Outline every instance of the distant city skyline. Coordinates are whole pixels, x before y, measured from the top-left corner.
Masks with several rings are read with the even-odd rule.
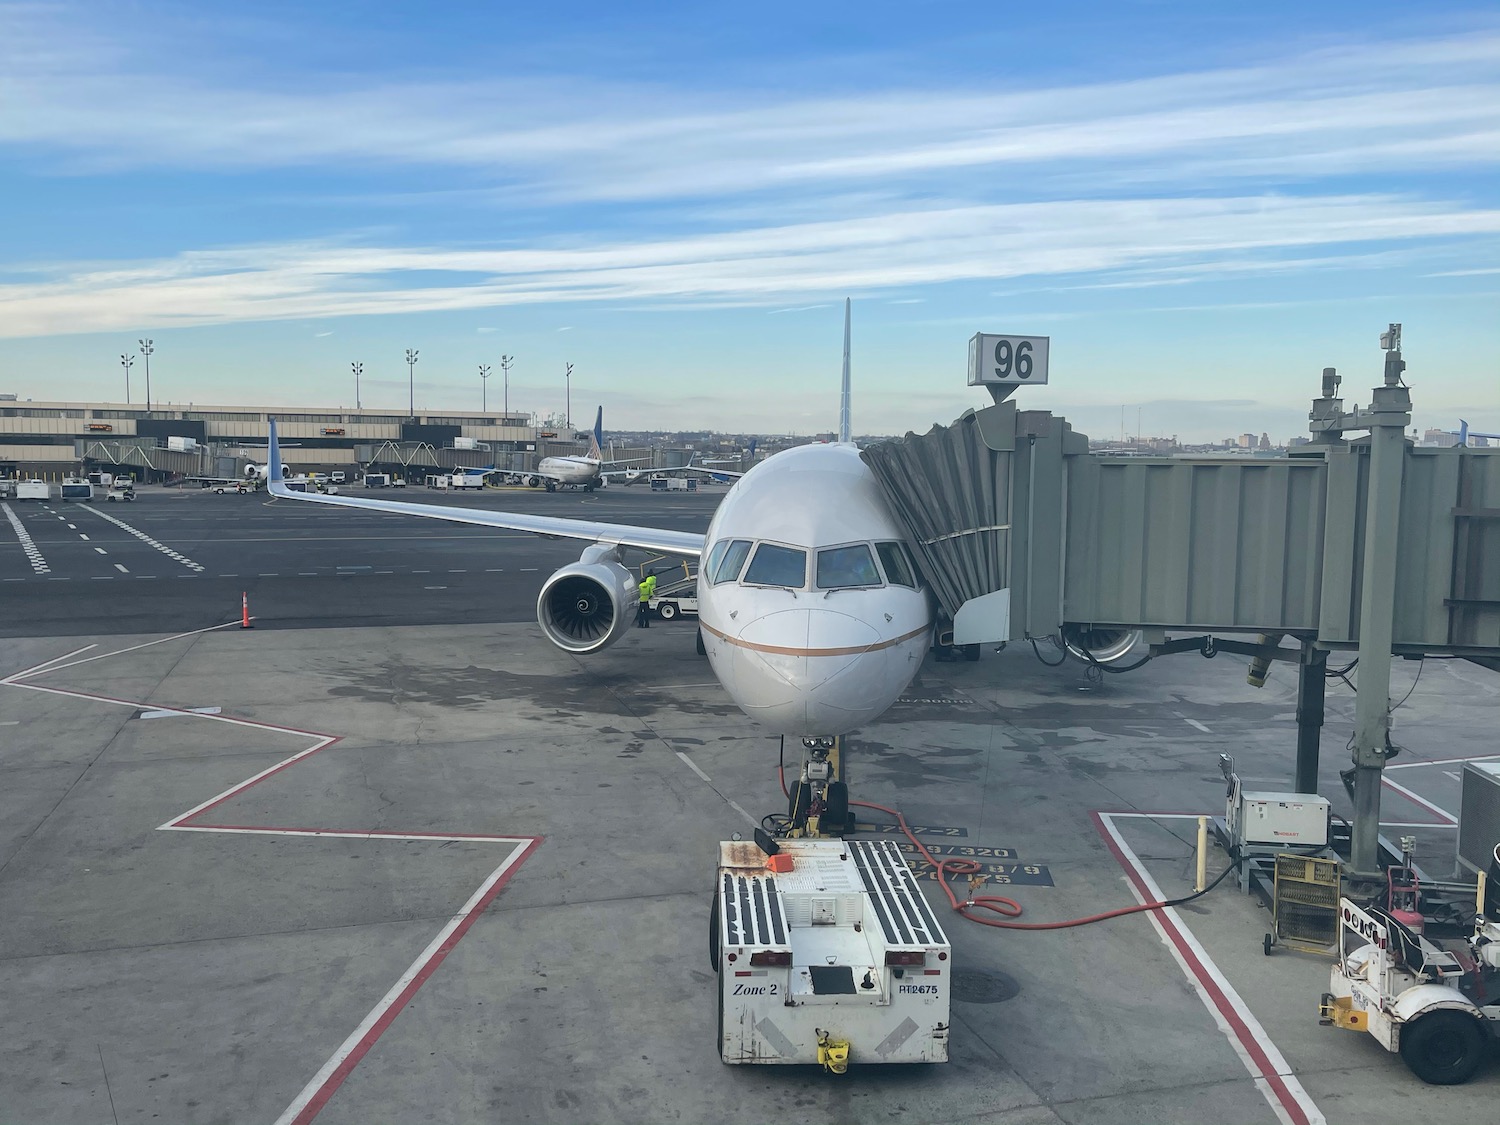
[[[989,399],[965,386],[965,344],[978,331],[1051,336],[1051,385],[1023,390],[1024,406],[1055,411],[1092,437],[1138,428],[1200,444],[1243,432],[1302,433],[1323,366],[1339,367],[1346,403],[1365,402],[1380,375],[1379,332],[1402,321],[1417,428],[1500,430],[1500,18],[1481,4],[1267,3],[1243,9],[1193,3],[1063,0],[1040,9],[875,0],[842,8],[769,2],[737,11],[670,2],[643,10],[586,2],[566,10],[313,2],[243,5],[146,0],[130,5],[0,3],[0,150],[7,164],[6,238],[0,246],[0,391],[41,399],[121,399],[138,338],[149,338],[155,400],[324,406],[361,400],[366,409],[405,409],[411,347],[418,409],[473,410],[503,393],[477,373],[511,355],[509,407],[544,414],[564,409],[567,363],[574,407],[604,405],[607,427],[817,433],[836,425],[843,297],[854,298],[854,427],[861,433],[921,432]]]

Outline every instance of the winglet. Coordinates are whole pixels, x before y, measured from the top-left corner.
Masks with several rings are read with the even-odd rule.
[[[592,441],[589,456],[602,461],[602,405],[600,405],[596,415],[596,421],[592,430]]]
[[[269,420],[269,429],[267,481],[268,490],[274,495],[282,495],[289,492],[283,482],[283,472],[281,455],[278,437],[276,420],[273,415]]]
[[[851,300],[846,298],[841,398],[839,422],[839,442],[846,443],[852,441],[851,426],[851,388],[850,361],[851,339]]]

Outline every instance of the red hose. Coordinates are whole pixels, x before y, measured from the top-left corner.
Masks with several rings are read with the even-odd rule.
[[[920,855],[935,868],[941,886],[954,912],[970,921],[996,928],[1022,930],[1057,930],[1077,927],[1127,915],[1163,908],[1171,904],[1164,902],[1149,902],[1064,921],[1027,923],[1004,920],[1019,917],[1023,911],[1021,905],[1011,898],[997,895],[983,895],[960,901],[947,880],[951,876],[965,876],[980,873],[981,865],[974,860],[956,857],[935,858],[911,829],[899,810],[864,801],[849,801],[851,807],[861,807],[881,812],[895,818],[902,831]],[[789,797],[784,776],[784,766],[778,766],[778,776],[783,795]],[[1001,917],[995,918],[976,916],[970,910],[988,911]]]

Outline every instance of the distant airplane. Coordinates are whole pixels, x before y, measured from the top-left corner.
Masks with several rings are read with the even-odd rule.
[[[605,469],[604,465],[624,463],[604,460],[602,449],[602,404],[598,409],[595,424],[590,434],[589,450],[583,455],[563,455],[544,458],[535,470],[511,473],[510,477],[534,487],[545,484],[547,491],[553,491],[560,486],[578,487],[590,492],[605,485],[609,477],[621,477],[631,483],[642,474],[640,469]]]
[[[1459,437],[1459,446],[1468,447],[1469,437],[1481,438],[1489,440],[1500,440],[1500,434],[1479,432],[1470,430],[1469,425],[1466,420],[1461,419],[1459,431],[1444,431]]]

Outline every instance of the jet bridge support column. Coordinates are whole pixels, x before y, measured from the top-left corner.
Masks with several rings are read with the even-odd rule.
[[[1324,724],[1327,652],[1316,648],[1311,640],[1303,640],[1301,648],[1301,656],[1298,668],[1298,685],[1296,710],[1297,732],[1297,747],[1294,792],[1316,794],[1318,789],[1321,728]]]
[[[1382,772],[1389,748],[1389,693],[1396,580],[1396,550],[1405,449],[1403,436],[1410,421],[1410,396],[1400,377],[1405,365],[1401,358],[1399,326],[1394,325],[1382,343],[1386,348],[1384,386],[1375,389],[1369,412],[1355,411],[1350,428],[1370,428],[1371,438],[1358,644],[1359,658],[1353,753],[1354,768],[1354,815],[1350,863],[1356,876],[1380,875],[1379,825]]]

